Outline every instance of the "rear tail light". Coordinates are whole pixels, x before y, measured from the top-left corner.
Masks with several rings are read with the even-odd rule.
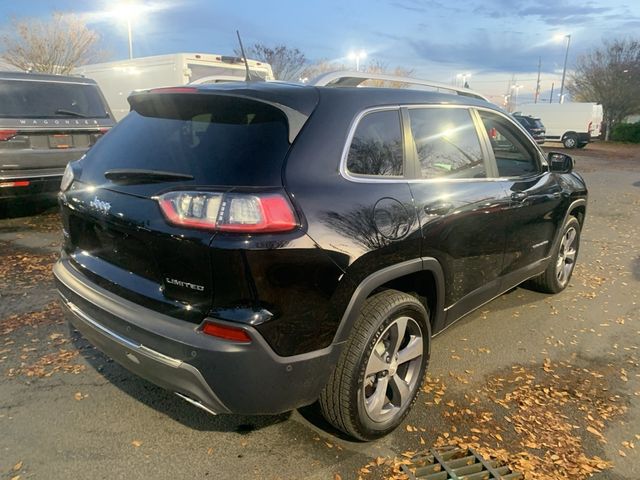
[[[251,343],[251,338],[245,330],[241,328],[210,322],[205,322],[201,329],[202,333],[208,335],[226,340],[244,343]]]
[[[0,182],[0,188],[13,187],[26,187],[30,185],[29,181],[23,180],[25,181],[16,181]]]
[[[284,195],[277,193],[254,194],[236,193],[221,193],[190,191],[178,191],[168,193],[157,197],[161,210],[169,223],[180,226],[228,232],[263,233],[283,232],[295,229],[298,224],[292,206]]]
[[[70,163],[67,163],[66,167],[63,174],[61,181],[60,190],[61,192],[65,192],[71,185],[74,179],[74,172],[72,167]]]
[[[5,141],[9,140],[14,137],[18,133],[17,130],[0,130],[0,141]]]
[[[587,131],[590,133],[593,131],[592,122],[589,122]]]

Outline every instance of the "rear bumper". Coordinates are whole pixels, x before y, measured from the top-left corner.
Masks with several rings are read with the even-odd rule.
[[[262,414],[277,414],[311,403],[316,400],[337,360],[339,348],[329,347],[322,350],[292,357],[281,357],[275,354],[255,329],[249,326],[244,327],[252,339],[252,343],[244,344],[223,341],[200,333],[196,325],[147,309],[105,290],[90,281],[64,256],[54,267],[54,276],[70,321],[91,343],[130,371],[166,389],[174,392],[213,413]]]
[[[60,189],[60,185],[64,169],[43,169],[43,170],[11,172],[4,171],[0,171],[0,200],[9,201],[16,199],[27,198],[35,200],[41,198],[54,198]]]

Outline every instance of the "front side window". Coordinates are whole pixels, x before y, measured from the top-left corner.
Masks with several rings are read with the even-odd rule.
[[[415,143],[422,178],[428,179],[445,177],[452,178],[486,178],[486,170],[477,132],[469,111],[461,108],[418,108],[409,110],[411,129]]]
[[[400,113],[397,109],[370,113],[363,117],[357,127],[350,146],[347,159],[347,169],[351,174],[374,176],[397,177],[403,175],[403,141],[400,124]]]
[[[517,127],[507,120],[499,115],[485,111],[479,111],[480,116],[486,129],[496,160],[499,176],[503,177],[524,176],[533,174],[538,171],[538,165],[533,148],[527,147],[528,141],[517,128]]]

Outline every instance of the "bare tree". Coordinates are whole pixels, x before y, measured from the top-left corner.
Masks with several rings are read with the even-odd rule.
[[[97,51],[99,36],[95,31],[89,29],[82,20],[73,15],[54,13],[50,20],[44,21],[30,19],[12,20],[12,32],[3,36],[0,40],[3,50],[0,56],[6,62],[22,70],[61,74],[68,74],[76,67],[99,59],[103,54]]]
[[[386,74],[404,77],[411,77],[413,74],[413,70],[397,66],[393,69],[390,69],[387,63],[377,60],[373,60],[366,66],[365,71],[374,74]],[[407,86],[406,82],[401,82],[378,80],[369,80],[362,85],[368,86],[383,87],[385,86],[393,88],[406,88]]]
[[[322,59],[313,64],[306,66],[301,73],[299,77],[310,80],[324,73],[343,70],[347,70],[348,67],[341,63],[333,62],[327,61],[329,60]]]
[[[304,53],[297,48],[293,48],[282,45],[278,45],[271,47],[260,43],[256,43],[245,50],[249,58],[261,61],[270,64],[273,71],[274,77],[278,80],[291,80],[298,81],[307,61]],[[235,55],[241,55],[240,51],[236,48]]]
[[[574,98],[579,101],[600,103],[603,108],[604,123],[606,127],[605,140],[608,140],[613,125],[620,122],[629,115],[640,112],[640,41],[636,40],[618,40],[604,41],[602,46],[579,58],[574,72],[571,76],[567,88]]]
[[[316,63],[308,66],[303,71],[301,76],[310,80],[324,73],[343,70],[351,70],[352,68],[342,63],[332,62],[325,60],[321,60]],[[413,74],[413,70],[408,69],[398,66],[393,69],[389,68],[387,63],[377,60],[371,60],[364,68],[364,72],[375,74],[387,74],[405,77],[411,77]],[[394,88],[404,88],[408,85],[403,82],[392,82],[377,80],[366,80],[362,86],[368,86],[381,87],[386,86]]]

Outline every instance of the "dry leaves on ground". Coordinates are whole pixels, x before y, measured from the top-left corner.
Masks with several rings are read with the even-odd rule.
[[[424,451],[426,447],[456,446],[474,449],[486,458],[501,460],[515,471],[522,472],[526,480],[543,480],[560,479],[583,480],[595,473],[611,468],[611,463],[587,451],[583,440],[590,437],[600,443],[606,442],[604,433],[608,422],[625,414],[627,408],[622,398],[612,393],[611,383],[617,368],[611,365],[599,366],[596,370],[578,367],[566,362],[555,362],[548,359],[536,366],[515,366],[488,379],[483,386],[471,393],[454,393],[452,388],[447,388],[442,379],[427,378],[423,388],[427,398],[427,408],[437,409],[449,426],[451,432],[436,432],[427,425],[427,437],[436,438],[435,442],[425,442],[422,435],[416,435],[417,451]],[[400,468],[416,452],[410,451],[395,459],[386,459],[381,467],[385,478],[406,479]],[[381,465],[371,462],[358,473],[365,476]],[[425,432],[424,428],[412,425],[408,432]]]
[[[9,243],[0,241],[0,289],[14,289],[39,285],[44,281],[52,281],[52,267],[58,255],[54,253],[45,253],[45,254],[29,252],[15,247]]]
[[[8,335],[21,328],[28,327],[36,328],[40,326],[63,323],[64,319],[64,314],[58,302],[54,301],[46,305],[43,309],[26,313],[15,314],[0,320],[0,336]]]

